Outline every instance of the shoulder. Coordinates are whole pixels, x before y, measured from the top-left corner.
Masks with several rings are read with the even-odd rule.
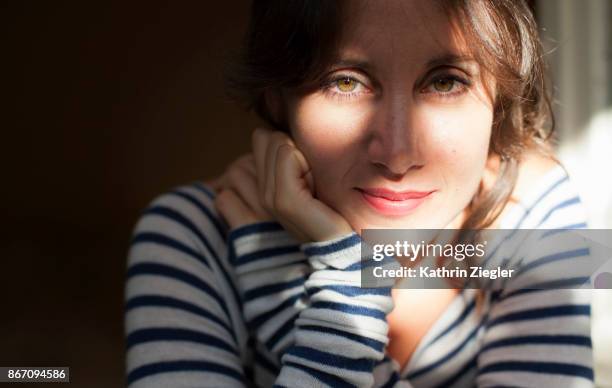
[[[579,197],[577,188],[566,170],[560,162],[552,158],[536,153],[528,153],[519,166],[517,181],[512,193],[508,208],[503,211],[508,220],[515,217],[516,227],[525,228],[552,229],[563,227],[581,228],[586,226],[586,212],[584,206]]]
[[[546,175],[560,166],[558,162],[549,157],[536,153],[528,153],[519,165],[518,175],[516,184],[512,194],[513,200],[519,201],[525,198],[534,187],[538,185]]]
[[[201,182],[196,182],[180,186],[158,196],[148,205],[142,213],[134,229],[131,244],[131,257],[135,250],[145,248],[149,251],[154,250],[161,251],[171,249],[185,252],[190,251],[194,254],[201,253],[217,256],[225,249],[225,242],[227,234],[227,227],[223,222],[216,211],[214,205],[215,193],[209,186]]]

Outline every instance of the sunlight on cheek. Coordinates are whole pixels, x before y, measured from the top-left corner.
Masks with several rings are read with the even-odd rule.
[[[358,138],[369,118],[368,110],[358,104],[349,104],[341,105],[332,103],[322,96],[313,96],[302,99],[293,110],[294,114],[290,118],[290,126],[298,144],[304,147],[305,152],[314,147],[319,152],[337,152]]]
[[[453,150],[456,157],[474,158],[478,155],[486,155],[488,151],[488,146],[491,134],[492,116],[486,112],[470,110],[464,111],[459,114],[426,114],[423,119],[428,127],[426,131],[433,147],[431,148],[447,152]]]

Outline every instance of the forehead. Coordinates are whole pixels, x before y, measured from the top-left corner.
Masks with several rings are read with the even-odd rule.
[[[468,56],[467,46],[459,29],[451,21],[438,1],[427,0],[351,0],[346,2],[342,17],[342,31],[339,50],[342,57],[364,57],[377,65],[388,67],[394,65],[403,66],[427,63],[433,58],[451,55]]]

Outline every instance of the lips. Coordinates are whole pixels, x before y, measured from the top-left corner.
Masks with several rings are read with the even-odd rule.
[[[379,213],[389,216],[398,216],[405,215],[411,212],[419,206],[435,192],[435,190],[427,191],[396,191],[384,188],[357,188],[362,197],[369,206]]]
[[[386,199],[392,201],[402,201],[412,199],[416,199],[423,198],[427,196],[433,192],[431,191],[407,191],[397,192],[392,190],[381,188],[370,188],[366,189],[359,189],[364,193],[370,196],[378,197]]]

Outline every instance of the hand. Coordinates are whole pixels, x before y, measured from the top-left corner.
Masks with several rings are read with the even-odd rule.
[[[303,242],[318,241],[326,241],[352,232],[352,228],[342,216],[325,204],[314,197],[315,193],[311,170],[304,156],[289,137],[281,132],[262,129],[256,129],[253,135],[253,152],[255,160],[259,197],[264,209],[299,240]]]
[[[215,207],[220,214],[226,221],[232,230],[241,226],[258,222],[272,220],[272,216],[262,207],[258,193],[258,189],[255,165],[253,154],[246,154],[234,161],[219,178],[207,183],[217,192],[215,199]]]

